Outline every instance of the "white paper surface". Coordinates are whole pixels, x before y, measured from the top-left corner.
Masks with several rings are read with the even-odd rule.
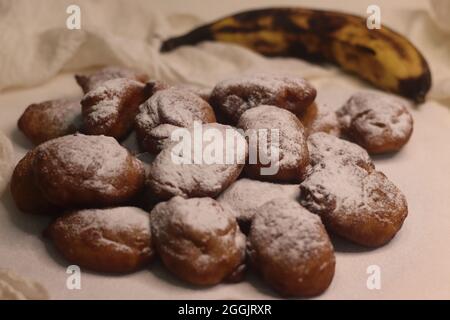
[[[337,262],[336,273],[330,289],[318,298],[333,299],[347,299],[450,298],[450,155],[450,110],[433,100],[412,111],[415,122],[414,132],[410,142],[400,153],[390,157],[376,157],[375,163],[406,195],[409,207],[409,215],[401,231],[391,243],[379,249],[368,250],[334,238]],[[8,191],[1,197],[0,210],[0,267],[11,269],[24,276],[41,282],[49,291],[52,299],[89,299],[93,298],[110,299],[240,299],[279,298],[276,294],[252,275],[249,280],[238,284],[226,284],[204,289],[196,288],[183,284],[156,263],[138,273],[121,276],[104,275],[82,271],[82,290],[67,290],[66,285],[68,263],[62,259],[49,243],[43,241],[41,233],[48,223],[49,218],[26,215],[16,210]],[[304,75],[313,80],[319,92],[318,100],[337,107],[362,84],[350,77],[341,74],[334,69],[327,70],[290,59],[267,60],[240,48],[225,50],[227,46],[220,44],[205,44],[197,48],[185,48],[169,57],[171,68],[164,75],[177,77],[188,70],[193,73],[186,80],[196,83],[205,81],[209,84],[227,75],[246,69],[267,69],[286,70]],[[13,141],[17,161],[32,147],[18,130],[16,124],[21,114],[30,103],[66,96],[82,95],[74,81],[71,72],[53,78],[42,85],[26,89],[8,90],[0,94],[0,129]],[[184,11],[197,14],[208,20],[245,7],[267,6],[275,1],[229,1],[207,6],[205,1],[167,1],[151,1],[163,11]],[[392,2],[380,1],[387,8],[385,16],[398,31],[424,35],[423,30],[416,30],[402,23],[406,20],[394,18],[399,12],[423,15],[423,11],[415,11],[411,1]],[[331,2],[327,1],[284,1],[284,3],[325,7],[347,6],[350,12],[365,12],[366,1]],[[381,267],[381,290],[368,290],[366,284],[368,276],[366,270],[371,264]],[[200,61],[202,56],[221,65],[217,69],[202,71]],[[81,66],[81,55],[70,62],[72,66]],[[435,52],[437,61],[441,61],[445,54],[439,50]],[[415,4],[419,8],[426,7],[423,0]],[[436,77],[444,75],[440,71],[435,70]],[[43,81],[42,75],[38,75],[37,81]],[[240,56],[247,58],[239,60]]]

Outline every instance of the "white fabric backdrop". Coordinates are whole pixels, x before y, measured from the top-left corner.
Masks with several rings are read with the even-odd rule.
[[[171,54],[160,56],[157,50],[161,37],[184,32],[196,24],[247,8],[286,4],[345,10],[358,14],[364,14],[368,5],[375,2],[381,5],[383,22],[409,36],[424,52],[432,66],[435,80],[434,97],[450,92],[438,89],[445,86],[444,79],[449,78],[449,36],[432,22],[428,9],[428,1],[392,0],[349,1],[291,0],[230,0],[224,1],[200,0],[132,0],[124,1],[0,0],[0,87],[7,89],[0,93],[0,129],[13,143],[15,163],[32,147],[16,127],[17,120],[29,103],[66,96],[81,96],[81,91],[74,82],[72,71],[100,64],[124,64],[143,68],[156,77],[172,81],[185,81],[209,85],[230,74],[251,69],[284,70],[301,74],[311,79],[318,90],[318,101],[337,108],[362,84],[332,68],[328,70],[293,59],[266,59],[242,48],[211,43],[192,48],[183,48]],[[325,299],[448,299],[450,292],[450,261],[448,251],[450,239],[450,197],[450,150],[447,146],[450,129],[450,109],[429,100],[424,106],[411,109],[415,122],[413,136],[407,146],[393,157],[386,156],[374,158],[377,168],[385,173],[405,194],[408,200],[409,216],[399,234],[387,245],[376,250],[365,250],[342,241],[334,241],[337,263],[336,275],[329,290],[319,297]],[[83,271],[82,290],[66,290],[66,263],[39,235],[48,224],[48,217],[31,217],[17,211],[9,192],[4,192],[0,200],[0,266],[40,282],[48,289],[51,298],[68,299],[216,299],[278,298],[256,276],[249,276],[248,281],[233,285],[225,284],[202,290],[191,288],[176,280],[157,263],[142,271],[123,277],[116,277]],[[65,30],[66,6],[75,2],[82,6],[82,32]],[[368,290],[366,268],[374,263],[382,268],[382,290]],[[0,168],[2,156],[12,153],[8,142],[0,152]],[[24,89],[13,89],[18,86],[30,86],[42,82],[46,83]],[[8,181],[9,173],[5,169],[4,182]]]
[[[179,1],[175,0],[99,0],[95,1],[81,0],[76,1],[66,0],[0,0],[0,89],[35,85],[47,80],[61,71],[74,70],[107,64],[127,65],[143,69],[155,77],[173,82],[179,81],[210,85],[232,73],[253,69],[286,68],[286,63],[279,64],[279,59],[266,59],[240,47],[214,43],[206,43],[196,47],[184,47],[172,53],[161,55],[158,51],[161,39],[184,32],[199,24],[246,8],[276,5],[293,5],[337,9],[364,15],[368,5],[376,3],[382,8],[382,22],[407,35],[424,53],[431,65],[435,84],[430,97],[450,105],[450,36],[433,21],[427,1],[366,1],[282,1],[266,0],[228,1],[219,4],[204,0]],[[300,73],[307,78],[329,76],[331,72],[294,59],[287,69]],[[82,29],[74,31],[66,29],[67,5],[77,3],[81,8]],[[445,18],[444,12],[450,8],[448,4],[444,9],[440,8],[439,12]]]

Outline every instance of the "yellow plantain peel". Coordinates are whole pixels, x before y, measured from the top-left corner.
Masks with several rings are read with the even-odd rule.
[[[336,64],[346,71],[356,74],[378,88],[404,96],[418,102],[423,102],[431,86],[431,74],[428,64],[421,53],[408,39],[384,26],[379,29],[367,29],[365,18],[338,12],[292,8],[270,8],[244,12],[220,19],[214,22],[197,28],[183,35],[163,41],[161,52],[167,52],[184,45],[194,45],[203,41],[219,41],[239,44],[267,56],[280,56],[295,57],[317,62],[330,62]]]

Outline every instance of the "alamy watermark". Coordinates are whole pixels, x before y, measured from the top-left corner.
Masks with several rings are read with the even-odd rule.
[[[69,275],[66,280],[66,285],[67,289],[72,290],[81,290],[81,270],[79,266],[75,265],[71,265],[67,267],[66,272]]]
[[[368,15],[366,22],[366,25],[369,30],[380,29],[381,29],[381,8],[377,5],[371,5],[367,7],[367,11],[366,12]]]
[[[366,284],[367,289],[372,290],[381,290],[381,270],[380,266],[376,265],[369,265],[366,270],[366,273],[369,275],[367,279]]]
[[[70,15],[66,18],[66,25],[67,29],[72,30],[80,30],[81,28],[81,9],[78,5],[72,4],[73,5],[69,5],[66,9],[66,13]]]
[[[265,129],[249,130],[245,131],[241,129],[227,128],[223,131],[213,127],[204,127],[201,123],[196,121],[191,129],[179,128],[173,131],[170,137],[171,141],[176,143],[172,146],[171,159],[174,164],[204,164],[208,165],[217,164],[245,164],[247,159],[247,164],[257,164],[261,166],[260,171],[261,175],[273,175],[277,173],[279,169],[280,153],[280,129]],[[245,156],[248,149],[248,157]]]

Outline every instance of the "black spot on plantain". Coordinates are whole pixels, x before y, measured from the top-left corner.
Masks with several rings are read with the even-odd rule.
[[[171,38],[163,42],[160,49],[161,52],[168,52],[173,50],[181,46],[186,45],[194,45],[204,41],[214,40],[214,35],[211,29],[211,25],[207,25],[197,28],[186,34],[178,37]]]
[[[361,53],[375,56],[376,54],[375,50],[374,50],[371,48],[360,45],[354,45],[354,48]]]
[[[245,33],[258,32],[264,29],[256,25],[241,25],[239,26],[226,26],[216,29],[215,33],[232,33],[230,34],[237,33]]]
[[[431,77],[431,73],[427,67],[424,72],[421,76],[413,78],[409,78],[403,79],[399,81],[399,93],[404,96],[413,100],[417,103],[422,103],[425,99],[426,95],[430,89],[432,82]]]
[[[340,29],[348,23],[348,20],[344,17],[336,14],[330,15],[325,12],[321,11],[314,11],[312,15],[308,19],[310,31],[315,33],[322,34],[326,35],[334,32]]]
[[[397,41],[392,36],[388,35],[385,34],[382,30],[374,29],[372,30],[368,30],[369,34],[371,34],[374,39],[379,39],[386,42],[387,43],[396,51],[399,56],[406,59],[407,55],[405,49],[402,45],[402,44]],[[384,29],[395,33],[394,31],[390,30],[383,26]]]

